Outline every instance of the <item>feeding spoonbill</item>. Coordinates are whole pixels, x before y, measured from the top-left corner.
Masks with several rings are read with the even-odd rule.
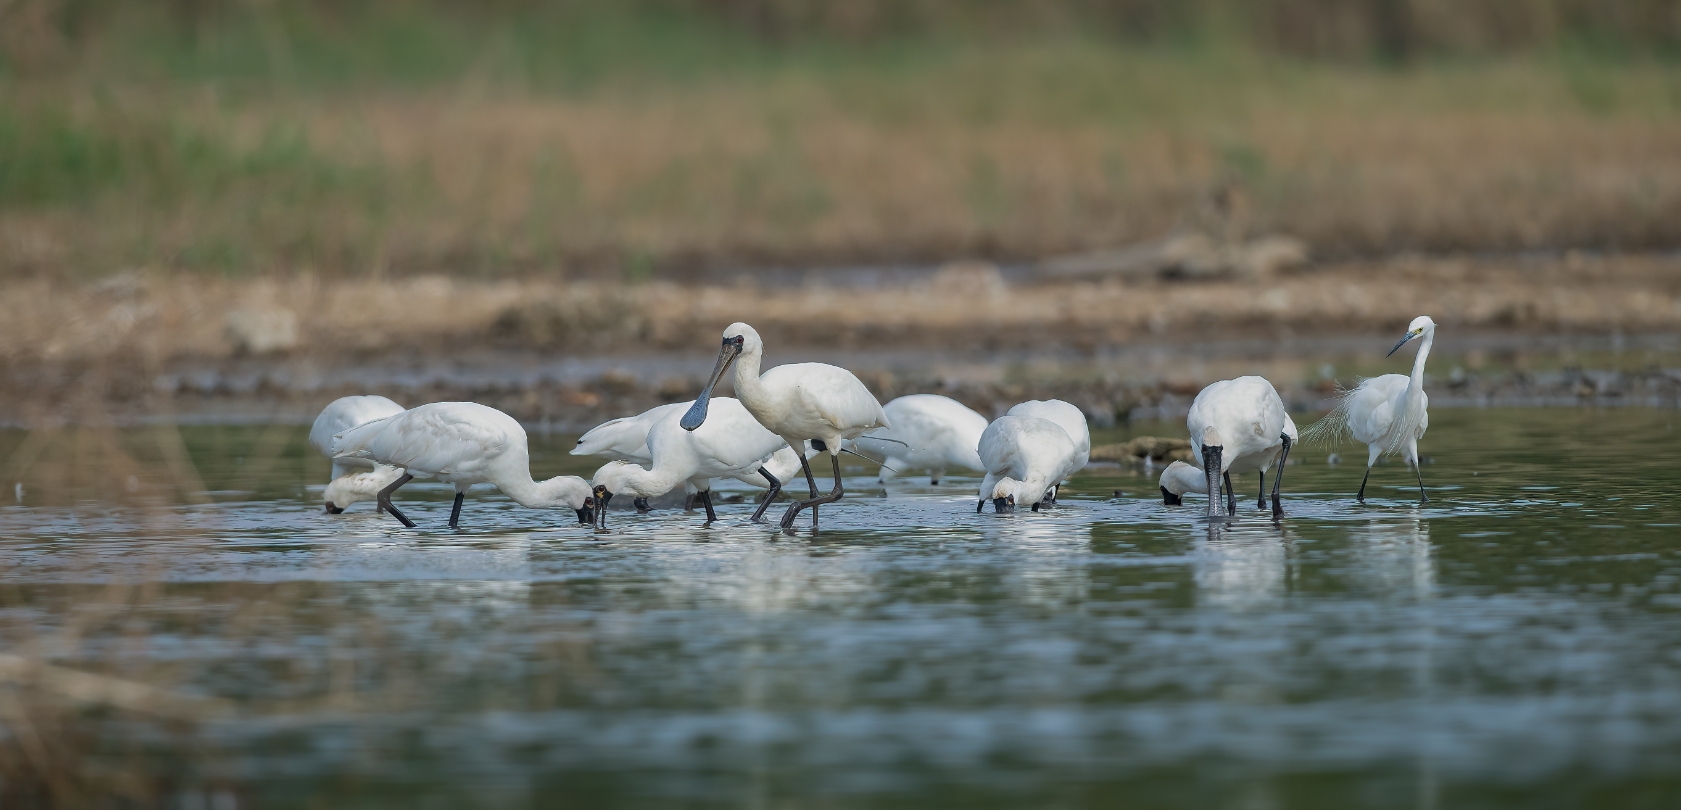
[[[1191,435],[1193,462],[1204,469],[1209,495],[1208,516],[1217,517],[1223,480],[1227,515],[1235,515],[1236,507],[1230,474],[1265,470],[1277,460],[1281,464],[1273,488],[1273,516],[1283,515],[1279,492],[1282,475],[1282,465],[1294,440],[1284,427],[1291,423],[1282,401],[1269,381],[1257,376],[1246,376],[1211,384],[1201,391],[1192,403],[1187,419],[1187,427]]]
[[[1173,461],[1163,472],[1159,480],[1159,485],[1162,495],[1164,505],[1181,505],[1183,496],[1188,493],[1208,494],[1207,477],[1203,471],[1192,465],[1182,461]]]
[[[1089,430],[1084,414],[1076,407],[1062,400],[1052,399],[1048,400],[1032,400],[1017,404],[1008,411],[1008,415],[1023,416],[1034,416],[1052,421],[1064,428],[1075,447],[1074,463],[1069,475],[1082,469],[1087,465],[1091,446]],[[1051,502],[1055,502],[1058,489],[1066,477],[1052,482]]]
[[[1403,337],[1386,356],[1391,356],[1409,341],[1422,337],[1410,376],[1388,374],[1364,380],[1352,390],[1341,395],[1338,407],[1308,429],[1309,440],[1333,444],[1348,436],[1368,445],[1368,464],[1356,499],[1362,502],[1372,466],[1381,454],[1399,452],[1416,473],[1422,502],[1428,502],[1420,470],[1417,443],[1428,428],[1428,398],[1423,388],[1424,367],[1432,345],[1436,325],[1429,316],[1419,316],[1412,321]]]
[[[725,329],[719,358],[704,390],[679,423],[684,430],[695,431],[705,423],[712,391],[732,363],[738,363],[734,383],[736,396],[760,424],[783,438],[790,448],[800,448],[808,440],[814,449],[830,454],[835,485],[829,494],[820,496],[808,461],[802,454],[800,461],[812,498],[791,504],[779,523],[783,529],[789,529],[800,510],[840,500],[844,495],[838,457],[845,441],[855,439],[868,430],[892,427],[879,402],[855,375],[844,369],[822,363],[801,363],[778,366],[760,374],[764,346],[757,332],[747,324],[738,322]],[[813,525],[817,522],[814,508]]]
[[[625,461],[649,469],[653,458],[648,446],[648,432],[653,425],[676,413],[692,407],[693,401],[658,406],[639,415],[611,420],[585,433],[569,453],[576,456],[594,455],[617,461]],[[777,488],[801,471],[799,457],[791,447],[782,446],[762,466],[768,476],[756,470],[724,476],[761,489],[770,489],[774,480]],[[646,497],[637,497],[633,503],[639,511],[650,511]],[[692,498],[698,491],[686,484],[686,490]],[[715,402],[727,399],[718,397]]]
[[[985,417],[952,398],[931,394],[915,394],[896,398],[883,406],[883,411],[895,427],[855,439],[854,446],[884,459],[879,479],[885,482],[901,470],[922,469],[929,473],[931,484],[937,485],[949,466],[985,472],[977,451],[979,439],[989,424]]]
[[[591,522],[589,485],[577,476],[558,476],[538,483],[530,476],[528,440],[524,430],[515,419],[494,408],[470,402],[445,402],[419,406],[396,415],[345,430],[333,439],[334,458],[361,458],[401,468],[404,473],[378,493],[378,504],[409,528],[416,526],[390,500],[392,493],[415,477],[432,477],[455,485],[456,492],[449,525],[457,529],[465,494],[472,485],[488,482],[527,508],[553,508],[565,505],[575,511],[581,524]]]
[[[1051,488],[1075,471],[1079,455],[1077,447],[1064,428],[1054,421],[1036,416],[1006,415],[991,423],[983,433],[978,443],[978,452],[987,472],[979,490],[978,513],[990,499],[996,513],[1012,511],[1018,503],[1031,503],[1033,511],[1039,511]]]
[[[639,500],[662,495],[685,482],[694,489],[705,509],[708,523],[717,519],[710,497],[711,478],[757,475],[769,485],[769,491],[752,518],[757,523],[779,493],[781,481],[764,466],[780,449],[790,451],[782,438],[764,428],[738,400],[721,397],[715,400],[705,424],[693,431],[682,430],[679,414],[671,413],[651,426],[646,438],[652,461],[645,467],[626,461],[612,461],[598,470],[592,482],[597,512],[597,524],[605,529],[605,508],[616,494],[629,494]]]
[[[404,408],[386,397],[374,395],[342,397],[327,405],[312,424],[308,439],[310,444],[332,461],[331,479],[324,493],[325,511],[330,514],[340,514],[350,505],[359,501],[376,499],[379,491],[396,479],[402,473],[396,468],[359,458],[333,459],[332,441],[335,434],[356,426],[403,412]]]

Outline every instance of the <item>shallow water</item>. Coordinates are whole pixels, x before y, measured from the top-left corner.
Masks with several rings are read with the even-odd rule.
[[[1277,525],[1255,507],[1252,477],[1237,522],[1210,527],[1199,500],[1164,508],[1150,476],[1093,466],[1049,513],[974,514],[973,478],[905,479],[881,487],[863,466],[850,471],[848,499],[822,511],[822,530],[786,536],[746,523],[749,504],[725,505],[711,528],[682,511],[612,515],[605,535],[571,524],[572,513],[527,511],[488,491],[469,500],[462,533],[447,531],[448,489],[417,484],[405,489],[413,531],[360,505],[335,518],[317,507],[326,461],[310,457],[295,428],[188,429],[178,456],[152,432],[124,431],[107,442],[130,449],[132,472],[79,469],[110,461],[93,450],[49,469],[50,443],[24,468],[25,435],[0,435],[0,457],[25,470],[23,505],[0,508],[0,631],[7,646],[54,662],[233,700],[236,709],[164,731],[121,711],[89,714],[98,739],[86,759],[171,774],[168,789],[190,799],[202,788],[264,806],[598,804],[990,806],[1111,804],[1247,808],[1673,806],[1681,796],[1681,543],[1672,411],[1618,410],[1437,411],[1424,444],[1427,506],[1402,465],[1377,467],[1367,506],[1353,502],[1364,451],[1348,447],[1335,467],[1321,449],[1299,450],[1285,476],[1287,518]],[[534,466],[545,474],[594,468],[564,455],[570,439],[537,437]],[[1182,425],[1135,425],[1125,433],[1182,434]],[[166,476],[203,483],[199,491],[153,485]]]

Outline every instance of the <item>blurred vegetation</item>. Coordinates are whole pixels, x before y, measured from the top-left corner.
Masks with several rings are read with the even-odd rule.
[[[1681,242],[1681,49],[1681,0],[917,0],[669,0],[280,2],[276,0],[0,0],[0,273],[90,276],[139,265],[243,274],[290,270],[501,273],[580,269],[637,278],[729,263],[937,260],[966,254],[1018,259],[1139,241],[1185,225],[1208,195],[1241,186],[1247,228],[1300,233],[1324,254],[1549,247],[1666,248]]]

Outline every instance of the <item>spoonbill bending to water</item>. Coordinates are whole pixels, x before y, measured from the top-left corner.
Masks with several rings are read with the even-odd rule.
[[[1061,400],[1032,400],[1017,404],[1008,411],[1008,415],[1031,416],[1048,419],[1064,428],[1075,447],[1074,465],[1068,475],[1083,469],[1087,464],[1091,447],[1089,430],[1083,412],[1071,404]],[[1055,503],[1058,489],[1066,477],[1052,481],[1051,501]]]
[[[1283,516],[1280,494],[1283,463],[1294,440],[1285,425],[1293,426],[1278,395],[1269,381],[1257,376],[1247,376],[1211,384],[1201,391],[1192,403],[1187,419],[1193,451],[1193,462],[1204,469],[1209,497],[1208,516],[1217,517],[1223,480],[1227,515],[1235,515],[1236,503],[1231,484],[1231,474],[1266,470],[1277,460],[1280,469],[1274,480],[1272,504],[1274,517]]]
[[[841,500],[843,489],[838,457],[845,441],[855,439],[868,430],[892,427],[879,402],[851,372],[823,363],[802,363],[779,366],[760,374],[763,346],[759,334],[746,323],[734,323],[724,330],[720,355],[708,383],[679,425],[685,430],[695,431],[705,423],[712,391],[732,363],[737,363],[734,386],[741,403],[761,425],[783,438],[790,448],[799,449],[807,440],[815,450],[830,453],[835,485],[829,494],[820,496],[808,460],[801,456],[800,461],[812,498],[791,504],[779,523],[783,529],[790,529],[799,510]],[[818,522],[813,510],[813,527]]]
[[[575,456],[593,455],[650,468],[654,457],[648,447],[648,434],[653,425],[691,407],[693,401],[658,406],[636,416],[611,420],[585,433],[569,453]],[[757,470],[724,476],[761,489],[774,488],[780,492],[781,484],[791,479],[801,468],[799,457],[791,447],[781,446],[762,467],[764,474]],[[646,497],[637,497],[633,503],[639,511],[650,511]],[[691,498],[698,493],[692,485],[685,485]],[[714,398],[714,402],[720,402],[728,398]],[[729,399],[733,403],[739,407],[738,400]]]
[[[625,461],[613,461],[599,469],[593,479],[598,526],[605,528],[605,508],[615,495],[623,493],[640,499],[662,495],[685,482],[697,491],[709,523],[717,518],[710,498],[711,478],[758,475],[769,485],[769,490],[752,518],[757,523],[779,493],[781,481],[763,466],[781,449],[792,453],[782,438],[764,428],[738,400],[721,397],[716,400],[705,424],[693,431],[682,430],[678,413],[670,413],[651,427],[646,440],[652,458],[647,468]]]
[[[1159,480],[1164,505],[1181,505],[1183,496],[1188,493],[1207,494],[1208,490],[1207,476],[1203,471],[1192,465],[1182,461],[1174,461],[1163,472]]]
[[[989,425],[985,417],[951,398],[932,394],[916,394],[895,398],[882,408],[895,427],[853,440],[855,446],[883,459],[880,481],[890,480],[899,470],[922,469],[929,473],[931,484],[937,485],[948,467],[960,467],[984,473],[977,448],[980,436]]]
[[[1390,351],[1391,356],[1409,341],[1422,337],[1410,376],[1390,374],[1364,380],[1352,390],[1342,394],[1338,407],[1308,429],[1310,440],[1333,444],[1348,436],[1368,445],[1368,465],[1356,498],[1362,502],[1372,466],[1381,454],[1401,452],[1406,462],[1413,467],[1420,489],[1421,503],[1428,502],[1419,465],[1417,443],[1428,428],[1428,398],[1423,388],[1423,376],[1426,360],[1431,349],[1436,325],[1429,316],[1420,316],[1412,321],[1405,335]]]
[[[403,474],[378,493],[378,504],[409,528],[416,526],[390,500],[392,493],[415,477],[432,477],[455,485],[456,492],[449,525],[457,529],[465,493],[473,484],[490,483],[527,508],[573,508],[580,523],[592,522],[589,485],[577,476],[560,476],[536,483],[530,475],[527,434],[517,421],[499,410],[471,402],[431,403],[341,432],[333,440],[333,457],[364,459],[402,468]]]
[[[333,459],[332,440],[336,434],[353,427],[403,412],[403,407],[386,397],[374,395],[342,397],[329,404],[314,421],[308,439],[310,444],[333,462],[331,480],[324,493],[325,511],[330,514],[340,514],[350,505],[359,501],[376,499],[379,491],[396,479],[402,472],[396,468],[359,458]]]
[[[1076,471],[1080,455],[1074,442],[1062,426],[1051,420],[1034,416],[1006,415],[991,423],[983,433],[978,443],[978,453],[985,466],[986,474],[979,490],[978,513],[991,499],[995,513],[1013,511],[1017,503],[1031,503],[1033,511],[1039,511],[1053,486]]]

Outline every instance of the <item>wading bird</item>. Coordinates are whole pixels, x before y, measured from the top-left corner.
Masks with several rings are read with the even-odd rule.
[[[1276,461],[1281,465],[1273,486],[1273,516],[1283,515],[1280,497],[1282,465],[1294,440],[1285,426],[1291,424],[1281,399],[1269,381],[1257,376],[1246,376],[1211,384],[1201,391],[1192,403],[1187,419],[1193,449],[1193,462],[1202,467],[1206,475],[1209,498],[1208,516],[1218,517],[1223,481],[1227,515],[1236,515],[1236,499],[1231,487],[1231,474],[1266,470]]]
[[[1021,416],[1033,416],[1050,420],[1063,428],[1075,446],[1073,466],[1068,475],[1083,469],[1088,462],[1091,444],[1088,426],[1083,412],[1071,404],[1061,400],[1032,400],[1017,404],[1008,411],[1008,415]],[[1066,482],[1066,477],[1052,481],[1052,490],[1049,495],[1051,501],[1055,503],[1060,485]]]
[[[600,468],[592,480],[598,526],[605,529],[607,505],[616,494],[630,494],[639,501],[664,494],[685,483],[696,491],[710,523],[717,519],[710,496],[712,478],[757,475],[770,489],[751,519],[757,523],[780,492],[782,482],[764,466],[780,449],[792,453],[782,438],[766,429],[735,399],[720,397],[715,400],[705,424],[693,431],[682,430],[679,414],[671,413],[654,424],[646,436],[651,458],[647,468],[627,461],[613,461]]]
[[[1206,495],[1208,491],[1207,478],[1203,470],[1182,461],[1173,461],[1163,472],[1159,480],[1159,485],[1162,495],[1164,505],[1182,505],[1182,498],[1185,494],[1192,493]]]
[[[333,438],[333,457],[364,459],[401,468],[404,473],[377,494],[378,504],[409,528],[416,526],[390,500],[392,493],[412,479],[432,477],[455,485],[456,493],[448,526],[457,529],[465,494],[473,484],[490,483],[525,508],[554,508],[565,506],[576,511],[579,523],[592,523],[589,485],[577,476],[558,476],[538,483],[530,476],[528,440],[524,430],[515,419],[494,408],[470,402],[445,402],[419,406],[396,415],[345,430]]]
[[[1033,511],[1039,511],[1053,486],[1074,472],[1079,458],[1078,449],[1064,428],[1056,422],[1036,416],[1006,415],[991,423],[983,433],[978,444],[978,452],[987,472],[980,487],[977,514],[991,499],[995,513],[1012,512],[1018,503],[1030,503]]]
[[[1436,325],[1429,316],[1420,316],[1412,321],[1403,337],[1386,356],[1390,356],[1411,340],[1422,338],[1410,376],[1388,374],[1364,380],[1352,390],[1343,393],[1336,408],[1308,429],[1309,441],[1334,445],[1347,436],[1368,445],[1368,465],[1356,498],[1362,503],[1372,467],[1381,454],[1399,452],[1416,473],[1422,503],[1429,501],[1422,481],[1417,444],[1428,428],[1428,398],[1423,388],[1424,367],[1432,345]]]
[[[799,363],[775,367],[761,374],[763,344],[755,329],[744,323],[734,323],[724,331],[720,354],[705,389],[679,423],[684,430],[695,431],[705,423],[712,391],[733,362],[737,364],[734,386],[738,399],[761,425],[783,438],[790,448],[800,448],[808,440],[814,449],[830,454],[835,484],[830,493],[819,496],[809,462],[801,455],[800,461],[812,498],[791,504],[779,523],[783,529],[790,529],[799,510],[840,500],[844,496],[838,457],[846,440],[853,440],[872,429],[892,427],[880,404],[857,377],[844,369],[822,363]],[[817,523],[814,509],[813,526]]]
[[[931,484],[937,485],[949,466],[984,472],[977,450],[979,439],[989,424],[985,417],[951,398],[932,394],[916,394],[899,397],[887,403],[882,409],[894,427],[857,438],[853,443],[857,448],[884,459],[879,479],[885,483],[901,471],[920,469],[928,472]]]
[[[334,459],[332,448],[333,437],[344,430],[403,412],[403,407],[386,397],[374,395],[341,397],[326,406],[313,423],[308,439],[311,445],[333,462],[331,479],[324,493],[325,511],[330,514],[340,514],[350,505],[360,501],[376,499],[379,491],[396,479],[402,472],[396,468],[359,458]]]

